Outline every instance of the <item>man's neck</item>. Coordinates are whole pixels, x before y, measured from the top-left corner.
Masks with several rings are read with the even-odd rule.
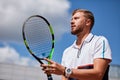
[[[79,48],[83,42],[88,35],[90,33],[83,33],[85,34],[82,33],[78,35],[77,34],[77,39],[76,44]]]

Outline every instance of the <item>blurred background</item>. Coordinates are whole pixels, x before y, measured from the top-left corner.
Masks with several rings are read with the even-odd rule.
[[[61,60],[64,49],[71,45],[76,38],[75,36],[71,35],[70,30],[70,23],[71,15],[72,11],[78,8],[87,9],[93,12],[93,13],[95,17],[95,24],[92,33],[97,35],[101,35],[105,36],[108,40],[111,47],[112,53],[112,57],[113,59],[111,64],[113,68],[111,68],[114,79],[120,78],[118,75],[120,75],[120,57],[119,59],[120,53],[120,42],[119,44],[120,38],[120,29],[119,25],[120,21],[120,0],[86,0],[60,0],[0,0],[0,69],[0,79],[4,79],[1,74],[3,74],[4,70],[3,73],[1,70],[3,66],[9,65],[23,67],[21,66],[32,67],[39,67],[39,63],[31,56],[30,55],[24,45],[22,37],[22,29],[23,23],[29,16],[38,14],[43,16],[48,19],[48,20],[51,24],[53,27],[55,34],[55,40],[56,38],[55,45],[55,50],[53,58],[53,60],[61,64]],[[112,76],[111,73],[110,76]],[[9,80],[11,79],[6,79]],[[25,79],[20,79],[23,80]]]

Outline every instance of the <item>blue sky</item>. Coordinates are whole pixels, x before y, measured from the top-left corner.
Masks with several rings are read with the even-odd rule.
[[[37,14],[42,15],[47,18],[52,25],[54,29],[55,35],[55,40],[56,38],[55,45],[55,50],[53,58],[53,60],[60,63],[61,62],[62,54],[65,48],[72,44],[76,37],[70,34],[70,23],[69,23],[71,16],[72,11],[75,9],[80,8],[87,9],[92,11],[95,17],[95,23],[92,33],[97,35],[101,35],[105,36],[108,40],[110,44],[112,52],[112,57],[113,59],[112,64],[115,64],[120,65],[120,57],[119,59],[120,53],[120,42],[119,44],[120,38],[120,30],[119,26],[120,16],[120,8],[119,10],[120,1],[118,0],[72,0],[51,0],[51,2],[50,2],[47,0],[37,0],[37,2],[34,0],[26,0],[24,3],[24,0],[20,0],[16,1],[14,0],[10,0],[6,2],[5,0],[1,0],[0,3],[0,18],[2,19],[0,22],[0,55],[1,53],[0,62],[17,63],[15,64],[27,65],[32,63],[36,65],[37,64],[34,58],[32,58],[26,49],[23,43],[21,32],[22,25],[25,20],[25,19],[34,14]]]

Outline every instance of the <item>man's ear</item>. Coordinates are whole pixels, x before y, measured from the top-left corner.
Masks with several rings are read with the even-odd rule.
[[[86,25],[89,26],[91,25],[91,20],[89,19],[86,20]]]

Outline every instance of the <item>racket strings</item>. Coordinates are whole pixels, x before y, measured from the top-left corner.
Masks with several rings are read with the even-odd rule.
[[[52,38],[48,25],[43,19],[37,18],[30,18],[32,19],[28,20],[27,24],[25,25],[26,27],[25,28],[26,32],[25,30],[26,39],[28,43],[30,48],[34,54],[42,58],[43,57],[48,57],[49,54],[51,50],[52,46]]]

